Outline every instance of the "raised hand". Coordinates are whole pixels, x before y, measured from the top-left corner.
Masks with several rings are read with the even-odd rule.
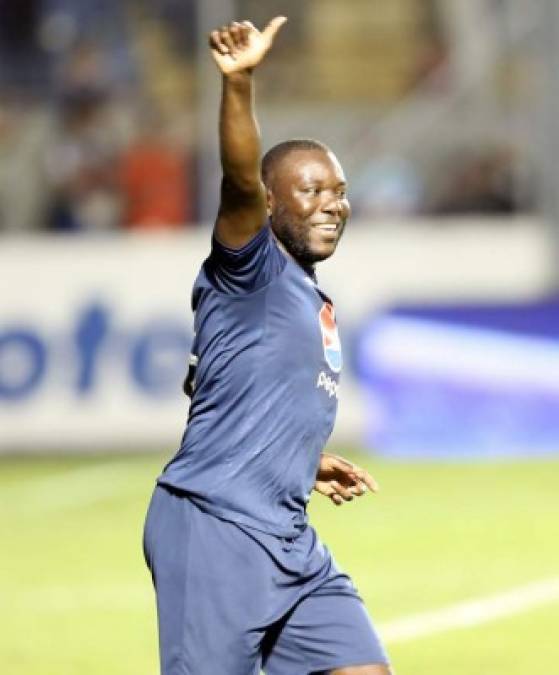
[[[228,75],[238,72],[251,70],[259,64],[270,49],[279,30],[287,20],[287,17],[279,16],[271,20],[263,30],[259,31],[250,21],[234,22],[210,33],[209,42],[213,58],[223,74]]]
[[[345,501],[350,501],[355,497],[361,496],[369,490],[377,492],[378,486],[375,480],[368,472],[339,456],[322,453],[314,487],[316,491],[330,498],[333,503],[339,506]]]

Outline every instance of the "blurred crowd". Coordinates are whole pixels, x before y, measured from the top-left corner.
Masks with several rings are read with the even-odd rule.
[[[183,62],[189,55],[175,44],[172,56],[167,46],[172,35],[160,34],[165,22],[143,19],[139,2],[136,11],[124,3],[99,0],[92,4],[84,0],[0,0],[0,228],[5,231],[24,232],[32,230],[65,231],[103,231],[121,228],[177,228],[190,224],[196,215],[193,204],[193,164],[188,79]],[[166,10],[181,9],[181,3],[161,1],[158,5],[162,17]],[[192,25],[188,12],[189,3],[183,3],[181,19],[182,27]]]
[[[431,170],[430,181],[426,181],[420,165],[403,156],[373,156],[361,171],[357,181],[353,203],[355,211],[362,216],[371,219],[383,217],[403,217],[417,215],[439,216],[468,215],[502,216],[529,212],[535,209],[535,190],[532,173],[525,167],[526,163],[511,146],[496,144],[474,148],[470,147],[459,148],[440,153]]]
[[[17,0],[0,0],[0,231],[20,233],[32,231],[72,232],[87,231],[100,232],[122,229],[173,229],[191,226],[199,218],[195,186],[198,149],[195,142],[195,82],[196,6],[195,0]],[[352,177],[354,214],[368,218],[421,214],[489,213],[508,214],[532,208],[533,197],[525,186],[518,190],[518,157],[510,146],[499,145],[453,151],[443,158],[435,189],[426,182],[423,168],[402,156],[372,155]],[[440,69],[445,50],[437,49],[437,57],[427,69]]]

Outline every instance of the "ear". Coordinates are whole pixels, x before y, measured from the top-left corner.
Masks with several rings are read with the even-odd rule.
[[[266,190],[266,203],[267,213],[268,217],[270,217],[274,209],[275,205],[275,200],[274,196],[272,192],[268,187]]]

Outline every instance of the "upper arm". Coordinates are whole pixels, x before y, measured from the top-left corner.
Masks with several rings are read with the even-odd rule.
[[[215,234],[218,241],[230,248],[241,248],[252,239],[265,224],[267,219],[266,190],[264,184],[259,180],[245,186],[232,183],[230,179],[223,177],[221,187],[221,197],[219,209],[215,225]]]

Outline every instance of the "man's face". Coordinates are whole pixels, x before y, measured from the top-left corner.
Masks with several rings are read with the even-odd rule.
[[[337,159],[332,153],[319,150],[294,150],[281,160],[275,170],[268,191],[268,204],[273,232],[288,252],[299,262],[305,265],[311,265],[327,258],[333,254],[344,229],[346,221],[350,214],[350,206],[346,194],[346,184],[343,171]]]

